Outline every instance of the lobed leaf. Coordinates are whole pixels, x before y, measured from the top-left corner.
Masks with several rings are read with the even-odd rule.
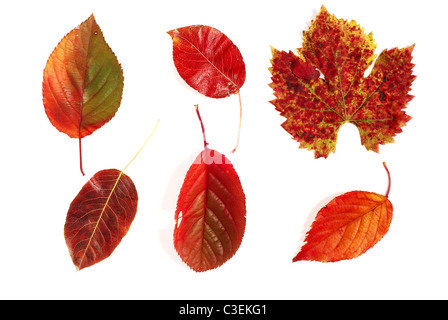
[[[175,248],[181,258],[189,267],[198,272],[205,271],[219,267],[233,256],[241,245],[246,225],[246,216],[245,196],[238,176],[229,160],[223,155],[214,150],[206,148],[198,156],[188,171],[179,195],[175,216],[174,243]]]
[[[272,48],[271,86],[277,99],[270,101],[286,120],[281,126],[299,142],[299,147],[315,151],[315,158],[326,157],[336,150],[337,131],[345,122],[353,123],[359,130],[362,144],[369,150],[378,152],[380,144],[394,142],[393,137],[402,131],[402,127],[411,119],[404,110],[413,97],[409,93],[411,85],[415,77],[412,73],[412,56],[413,46],[401,49],[384,50],[377,59],[369,76],[364,79],[364,73],[377,57],[374,53],[376,46],[371,33],[366,35],[363,30],[356,22],[338,19],[323,7],[307,32],[303,32],[303,47],[298,50],[298,55],[277,50]],[[316,74],[320,71],[322,78]]]
[[[131,179],[121,171],[114,169],[98,171],[84,186],[72,202],[67,214],[64,230],[65,239],[71,257],[78,270],[91,266],[109,257],[121,241],[128,231],[137,211],[138,197],[137,191]]]

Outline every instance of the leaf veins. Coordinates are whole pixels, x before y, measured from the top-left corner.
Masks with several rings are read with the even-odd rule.
[[[82,161],[81,139],[91,134],[111,120],[116,113],[121,103],[123,87],[123,71],[115,55],[104,39],[102,32],[92,14],[88,19],[72,30],[61,40],[49,57],[44,71],[42,93],[43,91],[43,102],[47,116],[55,128],[71,137],[79,139],[80,170],[84,176]]]
[[[364,79],[364,73],[374,61],[376,45],[371,34],[365,34],[363,29],[353,21],[338,19],[322,7],[320,13],[312,22],[309,30],[303,33],[303,46],[298,51],[298,56],[292,52],[279,51],[272,47],[271,87],[276,98],[271,102],[286,120],[281,126],[299,142],[299,147],[315,151],[315,158],[326,157],[336,150],[337,131],[346,122],[354,124],[359,130],[362,145],[368,150],[379,152],[379,145],[394,142],[393,137],[402,131],[402,127],[411,119],[404,110],[413,97],[409,93],[413,81],[415,77],[412,73],[412,57],[413,45],[403,49],[396,48],[383,51],[378,57],[369,76]],[[323,77],[318,77],[319,70]]]

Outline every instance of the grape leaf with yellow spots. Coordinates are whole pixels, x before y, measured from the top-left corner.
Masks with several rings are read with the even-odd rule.
[[[281,126],[299,142],[299,147],[315,151],[315,158],[326,157],[336,150],[337,132],[344,123],[353,123],[359,130],[362,145],[368,150],[379,152],[379,145],[393,142],[396,134],[402,132],[402,128],[411,118],[404,110],[413,97],[409,93],[413,80],[417,77],[412,74],[412,53],[414,45],[401,49],[395,48],[382,51],[375,61],[376,56],[375,52],[376,46],[372,34],[365,34],[364,30],[355,22],[337,18],[322,7],[319,14],[311,23],[309,30],[303,32],[303,46],[297,50],[298,56],[292,52],[279,51],[272,47],[271,87],[276,98],[271,102],[286,120]],[[374,61],[373,69],[368,76],[364,77],[366,71]]]

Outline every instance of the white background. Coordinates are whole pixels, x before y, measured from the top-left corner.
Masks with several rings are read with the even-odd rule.
[[[447,51],[445,13],[441,1],[326,1],[249,1],[2,1],[0,5],[0,97],[0,166],[1,170],[0,215],[0,299],[431,299],[448,298],[448,231],[446,147],[447,91]],[[270,102],[274,97],[269,85],[271,46],[281,50],[293,50],[301,45],[301,34],[323,5],[339,18],[354,19],[376,40],[378,53],[386,48],[414,45],[415,80],[411,92],[415,96],[406,110],[413,118],[392,144],[380,146],[380,154],[364,150],[355,127],[347,124],[340,130],[336,153],[315,161],[313,152],[302,149],[280,126],[283,120]],[[93,13],[124,71],[125,83],[121,108],[110,122],[83,141],[85,178],[79,173],[77,141],[56,130],[47,119],[42,102],[42,75],[48,56],[63,37]],[[202,273],[192,272],[177,256],[172,243],[176,202],[186,171],[202,147],[202,135],[193,105],[199,104],[210,146],[227,155],[240,176],[247,199],[247,226],[242,245],[234,257],[218,269]],[[136,153],[158,120],[160,124],[153,137],[125,173],[133,179],[139,194],[138,213],[128,233],[110,258],[77,273],[64,242],[63,229],[69,205],[84,184],[97,171],[109,168],[122,169]],[[371,191],[384,194],[387,188],[387,176],[382,165],[385,160],[392,175],[392,186],[389,198],[394,206],[394,215],[389,232],[375,247],[356,259],[327,264],[315,262],[292,262],[317,211],[336,195],[353,190]],[[239,112],[237,95],[219,100],[204,97],[186,85],[176,72],[172,59],[172,40],[166,31],[193,24],[210,25],[222,31],[240,48],[246,64],[247,78],[242,90],[243,118],[240,146],[235,154],[230,153],[236,141]]]

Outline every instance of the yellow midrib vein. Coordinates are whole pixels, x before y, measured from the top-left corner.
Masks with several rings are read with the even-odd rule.
[[[84,252],[78,267],[78,269],[82,267],[82,263],[86,255],[87,250],[90,246],[90,244],[92,240],[93,239],[99,224],[105,211],[111,197],[114,192],[117,185],[122,175],[124,170],[121,170],[110,192],[102,209],[98,219],[93,230],[88,242],[84,250]]]
[[[143,144],[135,155],[131,160],[124,168],[125,169],[121,170],[115,182],[115,183],[110,192],[103,207],[98,219],[93,230],[88,242],[84,250],[84,252],[80,262],[78,266],[77,265],[78,271],[81,267],[83,262],[86,255],[87,250],[89,247],[92,240],[93,239],[100,222],[112,195],[113,194],[118,183],[123,173],[130,165],[135,159],[144,147],[151,137],[157,128],[159,124],[160,120],[158,120],[154,128]]]

